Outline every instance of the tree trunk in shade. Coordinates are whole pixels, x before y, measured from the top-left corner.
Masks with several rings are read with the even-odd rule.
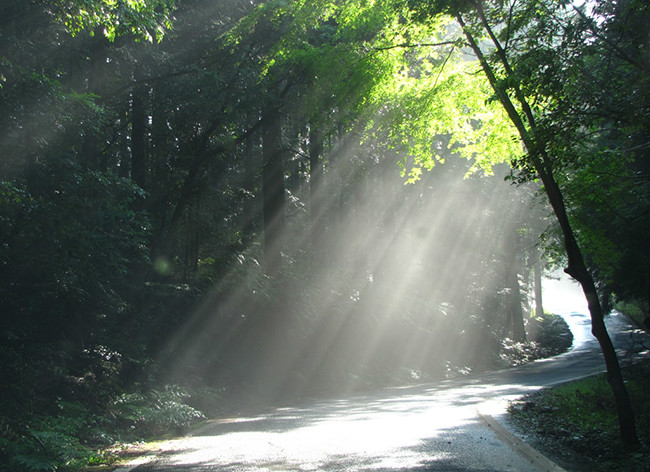
[[[320,245],[319,242],[321,238],[323,229],[322,194],[321,195],[322,188],[323,166],[321,158],[322,150],[322,146],[320,132],[317,127],[311,126],[309,134],[309,150],[310,168],[309,172],[310,180],[310,222],[311,242],[312,252],[318,251]]]
[[[145,104],[146,88],[139,86],[133,90],[132,99],[131,136],[131,176],[133,181],[141,188],[145,189],[146,171],[146,119]]]
[[[283,159],[283,151],[281,117],[277,111],[266,105],[262,111],[262,140],[263,152],[262,191],[264,230],[264,261],[268,275],[276,275],[281,268],[284,227],[285,191]]]

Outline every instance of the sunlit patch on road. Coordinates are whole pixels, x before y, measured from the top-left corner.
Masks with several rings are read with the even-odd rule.
[[[374,394],[321,402],[301,407],[279,409],[263,415],[217,420],[202,428],[195,436],[167,443],[158,462],[152,470],[269,471],[273,470],[318,471],[474,470],[488,471],[507,470],[537,470],[497,438],[494,432],[478,418],[477,409],[490,411],[490,400],[499,399],[503,408],[503,398],[539,387],[501,379],[498,374],[479,382],[467,378],[444,382],[437,386],[429,385],[385,390]]]

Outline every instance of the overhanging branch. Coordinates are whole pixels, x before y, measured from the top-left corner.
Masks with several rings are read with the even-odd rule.
[[[389,46],[377,47],[373,48],[374,51],[382,51],[401,48],[415,48],[434,47],[438,47],[451,45],[455,45],[458,43],[455,41],[442,41],[444,42],[432,43],[402,43]]]

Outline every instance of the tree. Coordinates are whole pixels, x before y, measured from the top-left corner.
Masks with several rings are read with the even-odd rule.
[[[604,323],[604,314],[594,279],[588,267],[566,205],[566,198],[557,176],[563,173],[575,155],[557,152],[566,141],[557,142],[558,136],[551,132],[554,125],[562,126],[568,122],[550,116],[561,107],[566,96],[557,94],[563,89],[556,89],[542,81],[526,80],[532,76],[538,79],[556,74],[568,64],[566,54],[584,54],[589,42],[579,42],[570,48],[558,48],[560,42],[570,31],[563,22],[571,20],[571,14],[562,2],[553,3],[532,1],[522,2],[491,2],[480,0],[469,0],[461,3],[441,1],[410,3],[423,17],[445,13],[454,17],[469,49],[475,56],[493,92],[493,99],[502,106],[523,144],[525,153],[522,157],[511,161],[524,179],[538,178],[541,182],[562,233],[568,264],[566,272],[579,282],[588,301],[593,333],[599,343],[605,359],[608,379],[616,399],[621,435],[626,444],[633,446],[638,443],[630,401],[622,377],[617,357]],[[542,51],[549,55],[544,62],[535,64],[521,59],[538,45],[543,46]],[[538,71],[536,77],[524,68],[524,64]],[[579,101],[568,106],[581,107]],[[552,53],[554,47],[559,49],[557,54]]]
[[[650,309],[650,274],[648,234],[650,198],[649,174],[650,113],[644,105],[650,96],[650,60],[647,44],[650,9],[647,3],[630,1],[616,2],[605,1],[586,9],[572,9],[571,21],[563,22],[571,35],[565,48],[574,52],[559,71],[561,78],[574,78],[573,83],[560,89],[572,107],[559,107],[551,117],[554,123],[552,132],[573,133],[574,140],[559,139],[553,153],[573,156],[564,175],[572,177],[561,180],[568,200],[574,209],[578,239],[590,255],[587,262],[596,280],[603,306],[608,309],[613,299],[639,303],[647,315]]]
[[[265,264],[270,274],[277,274],[281,266],[284,235],[285,190],[283,158],[284,151],[282,137],[282,124],[281,117],[274,107],[268,105],[262,110],[263,130],[263,161],[262,178],[263,196]]]

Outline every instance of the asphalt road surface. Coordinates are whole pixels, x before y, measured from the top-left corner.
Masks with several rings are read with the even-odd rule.
[[[118,472],[209,471],[240,472],[284,471],[490,471],[562,471],[559,467],[528,446],[508,430],[505,412],[508,401],[540,388],[603,370],[603,362],[597,344],[589,332],[589,321],[584,309],[577,307],[577,311],[564,313],[575,335],[574,349],[564,355],[532,363],[518,368],[425,385],[386,389],[374,393],[312,402],[244,417],[227,418],[211,421],[190,436],[164,443],[156,454],[145,458]],[[633,330],[622,315],[614,315],[607,321],[623,360],[628,352],[639,344],[632,342]],[[563,306],[571,308],[565,296]]]

